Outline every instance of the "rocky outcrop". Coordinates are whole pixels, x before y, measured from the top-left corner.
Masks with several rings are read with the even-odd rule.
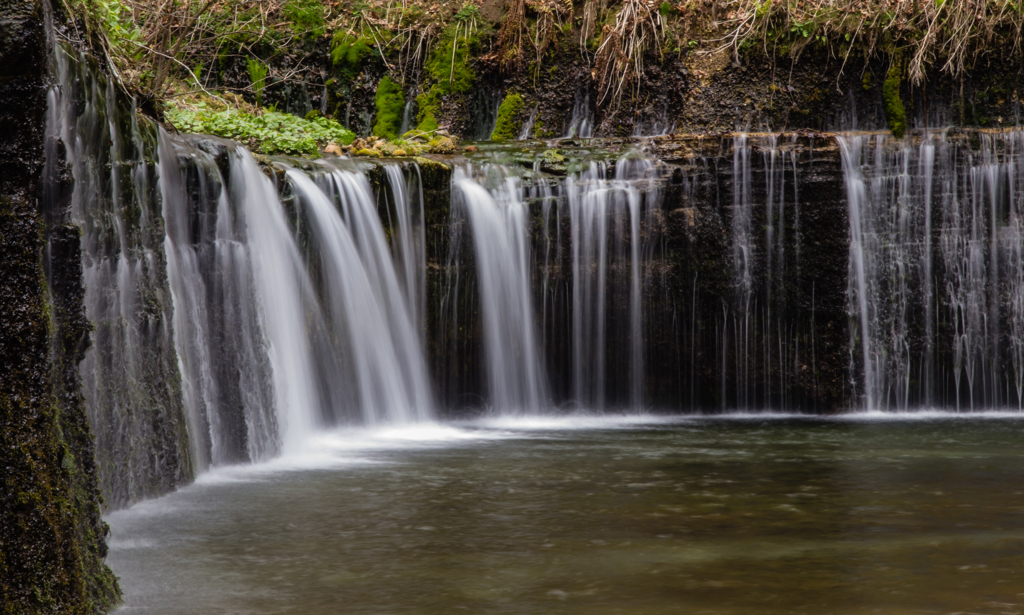
[[[0,613],[105,613],[119,598],[116,580],[104,563],[106,526],[100,519],[101,500],[97,486],[92,435],[86,419],[77,367],[88,344],[89,323],[85,320],[79,231],[71,226],[62,207],[46,212],[41,207],[44,163],[58,180],[54,196],[65,195],[69,176],[58,146],[48,162],[45,155],[45,118],[48,86],[47,9],[40,0],[3,0],[0,9],[0,129],[4,137],[0,146],[0,366],[0,519]]]

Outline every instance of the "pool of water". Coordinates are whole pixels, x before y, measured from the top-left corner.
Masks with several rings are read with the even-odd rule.
[[[306,454],[257,466],[219,469],[176,493],[106,516],[111,528],[109,563],[121,579],[125,603],[119,613],[173,614],[502,613],[722,613],[860,613],[1024,613],[1024,414],[989,414],[968,419],[923,414],[911,416],[865,415],[827,419],[751,416],[664,419],[655,417],[492,420],[375,432],[336,432],[312,442]]]

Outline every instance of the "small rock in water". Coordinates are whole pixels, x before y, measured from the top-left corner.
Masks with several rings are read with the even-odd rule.
[[[337,143],[331,142],[324,148],[323,153],[338,156],[342,156],[343,152],[341,148]]]
[[[471,145],[464,147],[464,151],[469,152],[475,152],[480,151],[478,147],[474,145]]]

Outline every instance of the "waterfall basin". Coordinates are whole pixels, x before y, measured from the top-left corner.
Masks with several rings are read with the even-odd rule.
[[[218,468],[176,493],[107,515],[111,530],[109,564],[120,577],[125,603],[118,613],[584,613],[996,613],[1020,611],[1024,600],[1024,414],[986,413],[965,417],[941,413],[871,414],[822,418],[750,414],[719,417],[586,416],[497,419],[373,431],[339,431],[317,436],[304,454],[259,465]]]

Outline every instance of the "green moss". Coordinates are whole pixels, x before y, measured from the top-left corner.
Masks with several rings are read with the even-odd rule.
[[[464,36],[458,24],[445,30],[439,42],[434,48],[424,66],[428,75],[442,95],[467,92],[472,88],[476,75],[468,61],[479,51],[479,39],[476,34]]]
[[[426,132],[431,132],[438,129],[438,124],[436,120],[436,115],[440,110],[440,91],[435,85],[426,92],[417,96],[417,106],[418,110],[417,117],[417,129]]]
[[[405,102],[401,87],[392,80],[389,76],[385,76],[378,85],[375,97],[376,113],[376,120],[371,134],[393,140],[397,138],[401,125]]]
[[[504,140],[510,140],[516,138],[522,123],[520,115],[523,107],[523,98],[517,93],[510,93],[506,95],[499,108],[495,128],[491,135],[491,140],[497,141]]]
[[[905,109],[900,96],[900,87],[902,79],[902,61],[897,57],[893,62],[888,72],[882,88],[883,102],[889,128],[895,138],[902,138],[906,128],[906,120]]]
[[[862,89],[865,91],[870,91],[873,86],[873,78],[871,73],[866,71],[862,78]]]
[[[428,132],[432,132],[437,130],[439,126],[433,113],[428,112],[420,118],[419,124],[417,126],[417,130]]]
[[[282,5],[283,14],[286,20],[292,22],[292,27],[296,32],[309,35],[315,38],[323,37],[324,31],[324,19],[325,5],[319,0],[290,0]]]
[[[346,83],[356,78],[362,71],[366,62],[376,53],[374,48],[375,42],[370,37],[356,36],[342,32],[338,32],[333,36],[331,54],[332,63],[339,78]]]

